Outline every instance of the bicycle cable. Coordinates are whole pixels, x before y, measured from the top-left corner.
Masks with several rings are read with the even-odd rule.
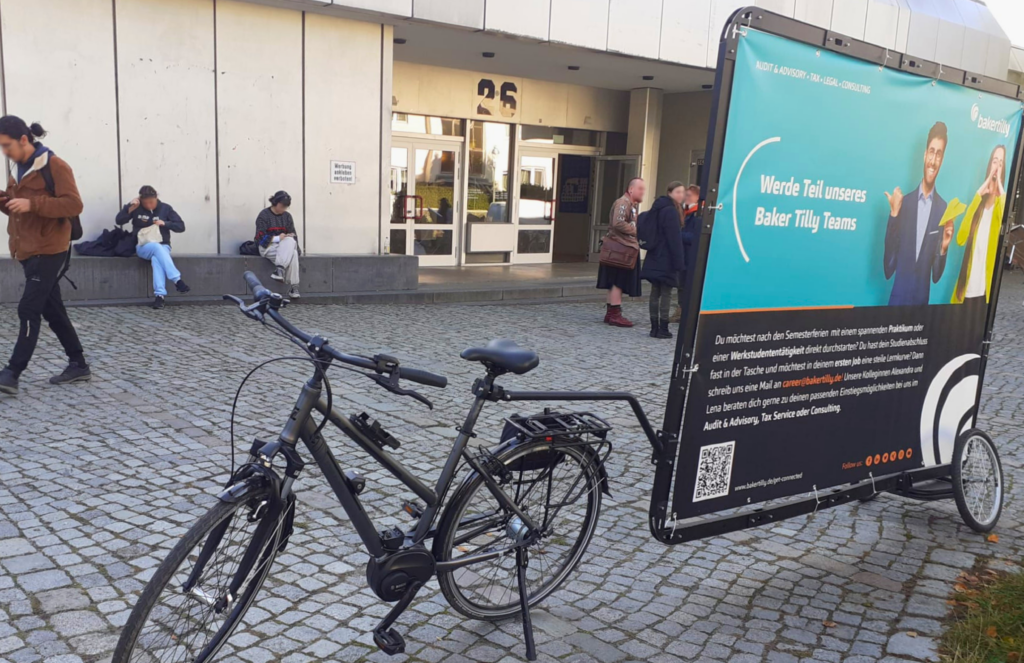
[[[269,364],[281,361],[296,361],[312,363],[324,384],[327,395],[326,409],[329,413],[333,406],[333,391],[325,370],[321,365],[326,362],[316,359],[315,355],[297,339],[288,334],[269,325],[262,321],[264,327],[272,333],[283,337],[299,346],[308,355],[304,357],[296,356],[290,356],[273,358],[260,363],[247,374],[240,383],[233,400],[229,424],[229,437],[231,449],[231,471],[229,476],[234,476],[235,470],[235,440],[234,429],[235,417],[239,397],[243,388],[252,375]],[[330,419],[325,415],[313,434],[313,438],[320,434]],[[362,374],[362,372],[345,366],[339,366],[341,368]]]

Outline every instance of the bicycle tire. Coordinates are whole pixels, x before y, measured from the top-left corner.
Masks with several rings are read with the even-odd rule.
[[[545,454],[559,460],[570,458],[579,468],[586,481],[579,491],[579,497],[587,496],[586,513],[564,564],[550,577],[539,583],[527,583],[530,588],[528,599],[530,606],[538,604],[559,588],[579,564],[594,534],[599,518],[602,498],[600,473],[596,454],[584,447],[562,447],[557,449],[550,443],[541,442],[516,445],[499,452],[496,459],[515,473],[517,466],[521,477],[523,468],[530,464],[534,472],[543,467]],[[513,564],[500,582],[510,588],[506,601],[492,606],[485,606],[468,598],[458,579],[461,570],[480,568],[476,565],[437,574],[442,593],[450,605],[461,614],[470,618],[485,621],[499,621],[520,613],[518,591],[515,587],[515,554],[505,556],[506,565]],[[473,474],[460,488],[443,513],[435,540],[434,553],[437,561],[450,561],[456,551],[455,538],[461,526],[467,519],[465,515],[469,505],[482,499],[492,498],[481,476]],[[530,546],[531,565],[527,570],[541,568],[541,574],[548,572],[537,547]],[[536,516],[517,498],[515,503],[532,517]],[[499,531],[507,527],[506,523],[494,528]],[[537,544],[543,547],[545,539]]]
[[[255,490],[250,498],[238,503],[218,502],[191,527],[172,549],[143,590],[121,633],[111,663],[130,663],[134,661],[158,661],[162,663],[173,663],[196,660],[199,654],[205,653],[204,660],[211,661],[227,641],[242,619],[265,581],[279,549],[283,512],[276,515],[276,526],[262,537],[267,541],[259,546],[261,552],[254,569],[247,578],[227,617],[201,648],[191,646],[195,641],[194,636],[185,647],[185,657],[154,655],[149,645],[145,642],[146,649],[140,650],[138,646],[145,627],[151,623],[150,619],[165,591],[176,577],[188,576],[190,569],[181,569],[193,554],[197,556],[208,536],[220,525],[229,530],[234,521],[225,524],[226,520],[263,501],[270,495],[269,485]],[[215,564],[222,546],[226,545],[223,538],[229,534],[225,531],[207,564]],[[172,649],[182,649],[179,636],[172,633],[169,637]],[[195,596],[191,593],[187,594],[171,591],[170,598],[184,596],[183,605]],[[181,619],[180,613],[176,618],[175,626]],[[286,508],[294,508],[293,501]]]
[[[952,464],[952,482],[954,499],[958,510],[965,524],[977,533],[989,533],[996,525],[1002,512],[1004,496],[1004,477],[998,452],[990,436],[980,429],[974,428],[966,431],[959,436],[955,443]],[[985,505],[975,495],[974,489],[968,496],[968,487],[986,482],[973,475],[978,468],[974,465],[980,465],[992,490],[992,505],[985,509]],[[975,451],[983,456],[975,456],[973,460],[964,456]]]

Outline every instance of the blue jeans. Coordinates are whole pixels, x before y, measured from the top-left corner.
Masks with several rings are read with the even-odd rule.
[[[180,279],[181,275],[175,266],[170,253],[170,246],[158,243],[153,242],[137,247],[137,257],[150,261],[152,266],[154,295],[167,296],[166,281],[177,283]]]

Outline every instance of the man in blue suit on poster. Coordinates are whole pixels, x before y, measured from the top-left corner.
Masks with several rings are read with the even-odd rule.
[[[887,280],[894,277],[889,306],[928,305],[931,284],[939,281],[944,271],[948,248],[953,235],[952,219],[941,229],[939,225],[947,209],[947,203],[936,190],[936,180],[941,168],[948,141],[947,126],[941,122],[936,122],[929,132],[924,157],[922,182],[905,198],[898,186],[892,194],[885,192],[890,208],[884,247],[884,272]]]

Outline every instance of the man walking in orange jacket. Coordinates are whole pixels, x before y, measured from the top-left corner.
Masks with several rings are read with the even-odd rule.
[[[0,193],[0,211],[8,216],[9,254],[22,264],[26,279],[25,288],[18,307],[20,323],[19,334],[10,361],[0,372],[0,393],[18,394],[19,378],[31,359],[39,336],[41,317],[45,319],[63,347],[69,359],[69,365],[62,373],[49,379],[51,384],[63,384],[90,379],[91,375],[78,336],[63,304],[59,284],[70,249],[72,218],[81,213],[83,207],[71,167],[36,140],[46,134],[37,122],[29,126],[20,118],[11,115],[0,118],[0,149],[15,164],[15,173],[10,176],[7,191]]]

